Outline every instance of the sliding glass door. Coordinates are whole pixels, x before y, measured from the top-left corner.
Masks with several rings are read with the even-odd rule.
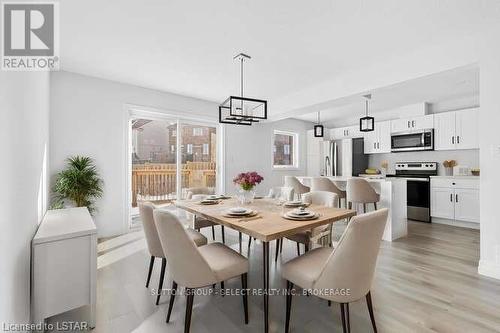
[[[187,189],[195,187],[215,188],[217,183],[217,127],[206,123],[163,117],[156,118],[138,117],[133,117],[130,123],[131,143],[131,178],[130,189],[132,224],[137,220],[133,217],[138,215],[137,203],[141,201],[151,201],[157,204],[167,203],[178,198],[186,198]]]

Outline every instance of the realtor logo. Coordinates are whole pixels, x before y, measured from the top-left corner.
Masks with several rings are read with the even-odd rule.
[[[58,4],[41,2],[31,3],[26,2],[21,3],[2,2],[3,31],[2,42],[2,70],[25,71],[37,71],[58,70],[59,66],[58,47]]]

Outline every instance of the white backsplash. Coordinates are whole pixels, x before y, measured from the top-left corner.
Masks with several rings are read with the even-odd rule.
[[[369,155],[369,167],[374,168],[381,169],[381,165],[382,161],[387,161],[389,165],[388,172],[390,174],[395,173],[394,164],[397,162],[438,162],[438,175],[445,175],[445,169],[441,163],[445,160],[456,160],[458,165],[466,166],[472,168],[479,168],[479,149],[473,149],[471,150],[460,150],[438,151],[406,152],[379,154],[373,154]]]

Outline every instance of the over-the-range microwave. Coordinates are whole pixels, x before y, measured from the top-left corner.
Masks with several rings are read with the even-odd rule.
[[[434,129],[426,129],[417,131],[394,133],[391,136],[391,151],[396,152],[417,151],[434,150]]]

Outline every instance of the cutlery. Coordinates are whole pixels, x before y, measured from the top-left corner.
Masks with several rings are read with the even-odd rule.
[[[251,217],[238,220],[238,222],[245,222],[258,219],[262,218],[262,216],[253,216],[255,217]]]

